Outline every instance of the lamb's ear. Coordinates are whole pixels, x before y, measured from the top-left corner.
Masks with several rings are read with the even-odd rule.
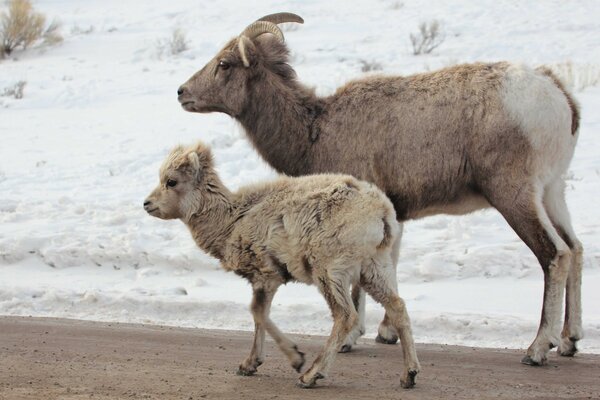
[[[257,51],[255,46],[251,39],[244,35],[240,35],[238,38],[237,45],[238,49],[243,65],[247,68],[255,62],[256,56]]]
[[[210,148],[201,142],[198,142],[194,151],[197,155],[201,169],[209,168],[213,168],[213,157]]]
[[[195,152],[190,152],[187,157],[190,164],[190,165],[195,172],[198,173],[200,169],[200,161],[197,153]]]

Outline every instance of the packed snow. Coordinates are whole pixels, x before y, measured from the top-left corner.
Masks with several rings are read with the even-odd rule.
[[[294,11],[305,18],[305,25],[283,27],[299,78],[322,94],[332,93],[338,85],[368,73],[409,74],[463,62],[506,60],[531,64],[568,65],[583,112],[579,143],[567,179],[567,194],[574,227],[585,247],[583,289],[585,339],[580,344],[581,351],[600,353],[600,211],[597,197],[600,193],[600,88],[598,81],[600,62],[600,4],[596,0],[531,2],[494,0],[453,2],[438,0],[375,1],[370,3],[342,1],[201,2],[190,0],[164,1],[63,0],[34,2],[37,9],[62,22],[63,44],[17,52],[0,62],[0,314],[62,317],[226,329],[254,329],[248,307],[251,291],[246,281],[220,270],[218,263],[197,248],[181,221],[162,221],[148,216],[141,207],[144,198],[156,184],[159,164],[172,146],[201,139],[212,146],[221,177],[231,188],[275,177],[275,173],[257,156],[239,126],[225,114],[193,114],[182,111],[176,99],[176,88],[201,67],[230,39],[256,18],[277,11]],[[543,279],[537,260],[494,209],[459,217],[437,216],[406,223],[398,274],[400,294],[407,300],[417,341],[492,347],[526,348],[535,335],[542,303]],[[290,283],[279,291],[272,309],[273,320],[288,332],[327,334],[332,324],[326,304],[315,288]],[[429,55],[413,56],[409,36],[422,21],[440,20],[445,41]],[[367,305],[367,337],[373,337],[384,311],[372,301]],[[182,30],[189,41],[188,50],[172,55],[167,42],[176,28]],[[26,82],[23,99],[16,99],[4,91],[20,81]]]

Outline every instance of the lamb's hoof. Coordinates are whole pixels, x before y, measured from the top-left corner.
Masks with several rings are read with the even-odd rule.
[[[347,353],[352,351],[352,345],[346,344],[344,344],[340,349],[338,352],[339,353]]]
[[[578,351],[576,344],[576,341],[572,340],[568,338],[563,338],[560,343],[558,347],[557,351],[560,356],[567,357],[573,357]]]
[[[545,359],[547,358],[543,358],[539,361],[534,360],[531,356],[527,355],[521,359],[521,363],[526,365],[535,366],[541,366],[545,364],[547,360]]]
[[[257,368],[245,368],[241,366],[240,366],[237,371],[236,374],[240,376],[251,376],[255,374],[257,370],[255,369]]]
[[[300,373],[300,372],[302,368],[305,363],[305,353],[301,352],[297,349],[297,346],[294,346],[294,349],[300,357],[300,359],[295,361],[292,363],[292,367],[296,372]]]
[[[300,377],[296,385],[297,386],[305,389],[312,388],[316,385],[316,381],[319,379],[323,379],[324,377],[325,376],[320,373],[316,373],[312,378],[305,381],[304,377],[305,378],[306,374]]]
[[[395,336],[395,335],[390,338],[389,339],[385,338],[379,334],[378,334],[375,340],[378,343],[391,345],[396,344],[398,340],[398,336]]]
[[[415,378],[419,371],[415,370],[409,370],[405,379],[401,379],[401,384],[402,388],[407,389],[413,388],[415,385]]]

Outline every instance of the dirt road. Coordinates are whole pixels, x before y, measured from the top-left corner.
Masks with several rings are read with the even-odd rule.
[[[272,341],[267,342],[266,360],[255,377],[242,377],[235,374],[238,364],[248,353],[251,341],[249,333],[51,319],[8,317],[0,317],[0,400],[37,399],[194,399],[429,399],[552,399],[563,398],[600,399],[600,356],[583,354],[571,359],[559,357],[552,351],[548,366],[535,368],[519,364],[522,351],[495,349],[484,349],[439,345],[417,345],[422,367],[415,390],[400,389],[401,351],[399,346],[380,345],[366,339],[351,354],[340,354],[328,379],[320,381],[316,389],[302,389],[295,387],[296,375]],[[295,336],[299,346],[312,360],[323,342],[321,337]]]

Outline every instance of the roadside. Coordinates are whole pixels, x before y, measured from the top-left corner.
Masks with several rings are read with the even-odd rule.
[[[402,360],[400,347],[375,344],[370,340],[362,341],[353,353],[339,355],[328,379],[321,381],[317,388],[308,390],[295,387],[297,376],[271,340],[267,341],[265,362],[255,377],[240,377],[235,374],[239,362],[249,353],[252,333],[57,319],[17,317],[0,317],[0,400],[38,399],[237,399],[448,399],[476,399],[575,398],[600,399],[600,355],[579,354],[574,358],[562,358],[551,352],[548,366],[537,368],[528,367],[518,363],[523,351],[423,344],[417,346],[423,372],[417,377],[417,388],[408,391],[400,388],[399,381]],[[300,348],[311,362],[325,338],[312,336],[294,336]]]

